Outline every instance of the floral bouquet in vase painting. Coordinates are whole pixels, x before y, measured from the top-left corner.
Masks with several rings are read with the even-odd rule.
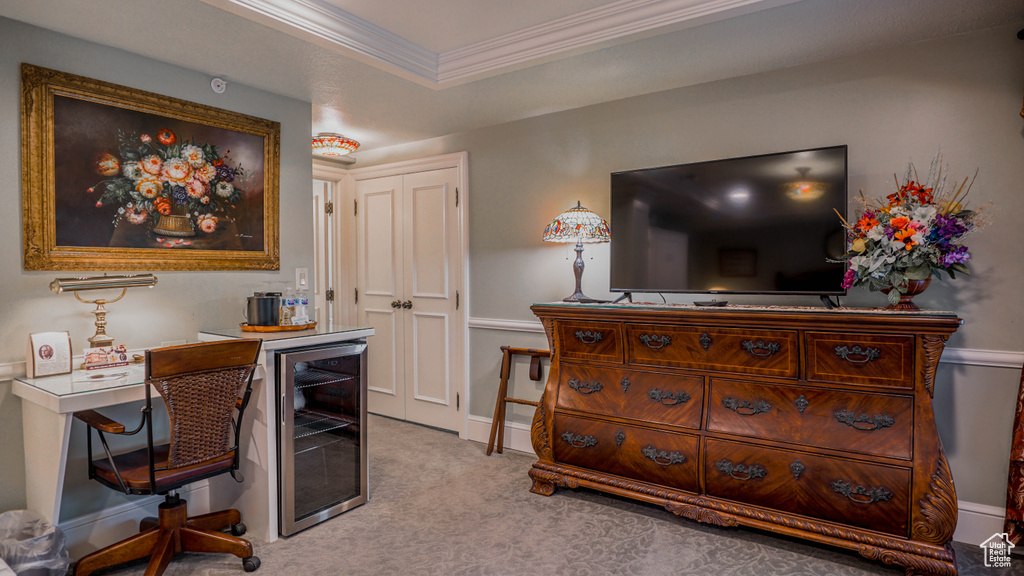
[[[867,201],[862,195],[863,212],[854,224],[843,220],[851,249],[842,258],[848,265],[842,287],[867,286],[871,291],[885,291],[892,309],[917,310],[910,298],[925,289],[932,277],[944,272],[952,279],[958,274],[969,274],[968,263],[971,256],[965,241],[968,235],[983,224],[979,211],[968,209],[966,200],[974,179],[949,183],[940,156],[936,155],[926,179],[921,181],[913,165],[909,164],[902,182],[896,181],[896,191],[884,200]]]
[[[96,157],[95,172],[108,178],[87,191],[103,190],[95,206],[119,204],[117,225],[124,221],[136,226],[152,222],[154,234],[181,238],[196,236],[196,228],[207,234],[216,231],[222,219],[230,218],[229,213],[242,198],[243,190],[236,185],[245,173],[241,167],[231,166],[226,155],[222,155],[218,147],[209,143],[179,142],[176,133],[166,129],[158,131],[155,142],[150,134],[139,135],[119,133],[119,158],[107,151]]]

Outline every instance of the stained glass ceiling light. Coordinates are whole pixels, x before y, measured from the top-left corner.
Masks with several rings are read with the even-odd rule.
[[[581,281],[584,264],[582,257],[583,243],[597,243],[610,241],[610,229],[606,220],[582,206],[578,200],[577,206],[570,209],[560,214],[548,224],[544,231],[543,240],[550,242],[570,243],[575,242],[576,259],[573,266],[576,284],[574,294],[562,300],[568,302],[599,302],[587,297],[581,292]]]
[[[312,139],[312,152],[324,156],[333,157],[344,156],[354,151],[359,148],[360,144],[356,141],[350,138],[334,133],[321,133]]]

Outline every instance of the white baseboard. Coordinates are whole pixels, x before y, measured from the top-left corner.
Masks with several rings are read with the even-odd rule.
[[[78,560],[85,555],[138,533],[139,521],[146,517],[156,517],[158,512],[158,506],[164,498],[160,496],[140,497],[125,503],[71,519],[60,523],[59,527],[64,532],[68,549],[72,559]],[[210,512],[210,493],[208,481],[204,480],[179,489],[178,494],[188,502],[188,513],[192,516]]]
[[[1003,527],[1005,515],[1005,508],[963,501],[958,501],[958,518],[957,527],[952,539],[956,541],[975,545],[979,545],[994,534],[1003,532]]]
[[[535,454],[530,437],[530,428],[527,424],[507,422],[504,428],[503,448],[514,450],[530,454]],[[467,420],[467,440],[488,444],[492,419],[485,417],[470,415]]]

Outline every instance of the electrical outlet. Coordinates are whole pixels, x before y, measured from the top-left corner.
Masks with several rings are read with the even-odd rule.
[[[295,282],[296,290],[309,290],[309,281],[308,268],[295,268]]]

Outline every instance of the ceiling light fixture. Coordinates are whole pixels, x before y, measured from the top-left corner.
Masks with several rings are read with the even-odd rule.
[[[360,144],[353,139],[334,133],[320,133],[312,139],[312,152],[323,156],[334,157],[343,156],[349,154],[359,148]]]

